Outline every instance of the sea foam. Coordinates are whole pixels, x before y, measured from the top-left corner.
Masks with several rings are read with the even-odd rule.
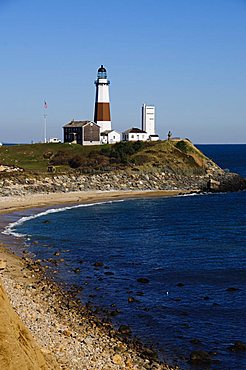
[[[19,233],[15,231],[17,227],[28,221],[50,214],[56,213],[78,208],[87,207],[105,204],[109,204],[119,202],[123,202],[124,200],[122,199],[120,200],[115,200],[99,202],[85,204],[81,204],[72,206],[68,206],[59,208],[54,208],[48,209],[45,211],[32,215],[23,217],[18,220],[7,225],[2,233],[2,234],[9,235],[13,236],[18,238],[28,236],[25,234]]]

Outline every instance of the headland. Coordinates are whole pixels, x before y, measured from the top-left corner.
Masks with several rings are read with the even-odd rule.
[[[192,192],[215,191],[237,191],[246,189],[246,180],[235,174],[226,172],[205,156],[187,140],[173,142],[157,143],[134,149],[130,148],[128,154],[119,149],[117,153],[106,147],[97,155],[91,150],[81,157],[73,153],[69,158],[68,151],[74,151],[69,146],[62,152],[52,146],[5,148],[5,152],[0,153],[2,165],[0,179],[0,213],[12,212],[28,208],[47,207],[62,204],[77,204],[127,198],[163,196],[175,196]],[[0,312],[6,323],[1,338],[4,348],[0,364],[5,369],[18,368],[15,362],[18,356],[22,369],[100,369],[172,369],[167,365],[160,363],[154,351],[150,350],[133,340],[129,340],[129,327],[122,328],[121,332],[116,332],[108,322],[101,321],[87,308],[80,305],[73,293],[67,293],[46,278],[45,270],[38,261],[33,261],[25,255],[20,259],[10,252],[5,244],[15,242],[11,238],[1,244],[0,259],[2,264],[1,279],[12,305],[21,318],[25,327],[14,312],[1,287]]]

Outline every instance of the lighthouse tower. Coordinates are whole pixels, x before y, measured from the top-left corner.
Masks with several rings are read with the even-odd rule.
[[[95,103],[94,122],[98,124],[100,127],[100,131],[102,132],[113,129],[111,127],[110,105],[109,96],[109,86],[110,82],[107,78],[107,73],[105,68],[102,64],[101,66],[98,70],[97,79],[95,82],[96,88],[96,98]]]

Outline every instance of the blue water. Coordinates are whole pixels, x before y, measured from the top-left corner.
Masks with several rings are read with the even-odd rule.
[[[55,279],[68,287],[77,286],[81,288],[80,299],[94,308],[98,308],[99,315],[105,315],[118,309],[120,314],[110,317],[117,328],[121,324],[128,324],[132,329],[133,334],[145,343],[157,349],[162,359],[172,364],[178,363],[184,369],[192,368],[187,363],[190,352],[195,349],[204,349],[215,353],[211,369],[246,369],[246,353],[231,353],[227,348],[236,340],[246,341],[245,327],[246,319],[246,267],[246,192],[236,193],[203,195],[169,198],[141,199],[107,203],[70,209],[63,212],[49,213],[16,226],[16,231],[30,236],[27,242],[30,252],[40,259],[52,258],[58,260],[65,259],[56,266],[50,263],[50,271],[56,270]],[[224,168],[246,175],[246,145],[226,146],[200,146],[202,150]],[[136,280],[143,277],[149,280],[146,284]],[[190,343],[193,338],[200,339],[198,344]],[[135,302],[128,303],[128,297],[135,298]],[[95,262],[102,262],[102,266],[94,266]],[[236,288],[233,292],[226,290],[231,287]],[[60,256],[53,256],[56,251],[60,252]]]
[[[210,145],[197,145],[197,147],[201,149],[208,157],[212,159],[224,169],[228,169],[229,171],[237,173],[246,178],[246,144],[241,144],[219,145],[212,144]]]

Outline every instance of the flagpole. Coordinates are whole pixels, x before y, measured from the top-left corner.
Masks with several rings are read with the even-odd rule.
[[[46,136],[47,122],[47,116],[44,112],[44,143],[46,143]]]
[[[48,142],[47,141],[47,112],[46,114],[47,104],[45,100],[44,102],[44,143]]]

